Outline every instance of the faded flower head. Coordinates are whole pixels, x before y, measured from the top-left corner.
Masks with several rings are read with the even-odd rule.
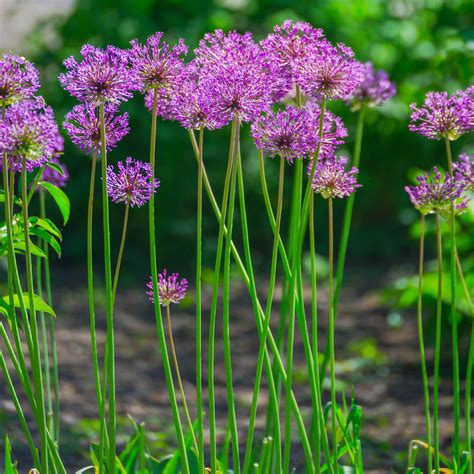
[[[353,193],[358,188],[362,185],[357,184],[356,177],[359,170],[355,167],[347,171],[345,168],[349,159],[345,157],[339,157],[333,156],[323,159],[319,159],[316,166],[312,183],[312,188],[315,193],[319,193],[325,198],[341,198],[346,197]],[[311,162],[309,168],[311,170]]]
[[[31,171],[35,168],[40,167],[54,155],[59,133],[52,108],[46,105],[42,96],[15,103],[6,109],[4,121],[0,119],[0,151],[2,158],[6,156],[9,166],[16,171],[22,171],[22,162],[26,159],[26,171]]]
[[[163,88],[168,89],[172,87],[175,81],[184,65],[182,57],[189,51],[182,38],[172,47],[162,40],[164,33],[158,32],[147,38],[145,45],[139,44],[137,40],[130,41],[129,59],[133,70],[139,83],[140,89],[143,93],[147,92],[156,88]]]
[[[453,163],[453,168],[456,179],[464,184],[466,190],[473,191],[474,193],[474,154],[463,153],[459,155],[458,161]]]
[[[137,89],[138,85],[133,73],[128,66],[128,52],[109,45],[106,49],[96,48],[88,44],[83,46],[81,50],[82,59],[79,63],[72,55],[63,62],[67,72],[60,75],[59,79],[63,88],[80,101],[96,107],[108,103],[119,104],[128,100],[133,96],[132,91]]]
[[[300,62],[299,69],[299,76],[298,81],[301,85],[304,92],[317,99],[324,98],[328,100],[332,100],[344,98],[350,95],[359,86],[363,79],[363,68],[362,64],[354,59],[354,54],[352,49],[341,43],[334,46],[327,41],[325,41],[316,47],[312,48],[307,58]]]
[[[449,96],[447,92],[431,92],[427,93],[423,105],[419,108],[415,103],[410,105],[411,112],[409,130],[434,140],[446,137],[450,140],[455,140],[468,131],[474,128],[472,97],[469,96],[469,89],[465,92],[459,91]]]
[[[455,177],[451,177],[447,172],[443,177],[435,166],[432,174],[428,173],[417,177],[418,185],[414,186],[406,186],[405,189],[414,207],[424,215],[432,213],[438,213],[445,217],[450,214],[451,204],[454,204],[455,212],[460,213],[465,209],[467,202],[461,197],[465,187],[463,183]]]
[[[101,141],[100,122],[97,109],[92,104],[83,104],[74,106],[72,110],[66,115],[63,126],[69,135],[74,144],[87,153],[101,153]],[[127,113],[116,115],[119,109],[114,105],[110,104],[106,104],[104,108],[105,118],[105,131],[107,152],[113,149],[117,144],[130,130]]]
[[[188,283],[186,279],[179,279],[179,273],[173,273],[168,276],[166,268],[160,273],[158,275],[158,285],[159,301],[162,306],[167,306],[171,303],[178,303],[185,297],[188,286]],[[147,286],[148,289],[147,294],[151,302],[154,302],[154,297],[152,280],[151,276]]]
[[[296,158],[302,158],[314,151],[316,144],[316,136],[315,136],[311,118],[306,109],[299,109],[292,107],[287,107],[286,109],[264,115],[260,117],[252,124],[251,133],[254,139],[256,147],[266,155],[273,157],[277,155],[291,162]]]
[[[392,97],[396,91],[395,85],[390,81],[386,72],[382,70],[375,70],[373,65],[370,61],[363,64],[363,81],[359,84],[348,98],[347,100],[352,104],[352,110],[358,110],[364,104],[366,104],[370,107],[378,106]]]
[[[0,57],[0,107],[7,107],[14,103],[31,97],[40,87],[38,71],[35,66],[24,58],[19,56],[4,53]]]
[[[107,166],[107,192],[112,201],[116,203],[122,202],[129,203],[131,207],[137,206],[140,207],[149,201],[152,195],[159,186],[159,180],[151,180],[152,172],[150,164],[127,157],[125,163],[119,161],[117,165],[118,169],[116,173],[112,165]]]

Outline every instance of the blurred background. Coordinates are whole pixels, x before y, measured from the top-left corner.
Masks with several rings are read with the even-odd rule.
[[[454,91],[474,83],[474,2],[470,0],[82,0],[0,0],[0,49],[23,54],[36,63],[41,72],[42,93],[55,110],[59,123],[76,102],[60,88],[58,78],[64,58],[77,54],[85,42],[101,47],[111,44],[126,48],[133,37],[142,42],[155,31],[164,31],[168,43],[184,37],[192,52],[203,34],[216,28],[252,31],[258,41],[285,19],[304,20],[324,29],[329,40],[349,44],[360,61],[372,60],[377,68],[385,69],[397,87],[397,95],[386,104],[367,113],[362,152],[360,182],[364,185],[357,193],[348,257],[346,303],[340,308],[353,318],[341,320],[341,343],[344,349],[338,373],[357,373],[349,383],[359,380],[357,389],[368,412],[368,445],[377,447],[372,463],[387,468],[401,462],[408,440],[423,425],[415,327],[410,308],[416,300],[416,290],[417,224],[418,214],[413,210],[403,189],[419,172],[445,163],[444,144],[408,132],[409,103],[422,101],[429,90]],[[193,284],[195,232],[195,195],[196,167],[187,134],[177,123],[158,121],[157,174],[162,183],[157,195],[159,266],[182,272]],[[77,314],[75,279],[85,288],[84,256],[86,251],[85,224],[90,158],[77,150],[66,136],[64,160],[72,176],[66,189],[72,204],[71,219],[64,231],[63,256],[56,269],[70,288],[60,302],[66,313]],[[244,128],[242,145],[255,264],[262,279],[267,276],[271,237],[260,189],[256,152]],[[124,287],[138,289],[123,301],[124,311],[143,299],[143,286],[148,271],[147,210],[133,209],[121,277]],[[147,161],[151,117],[139,95],[121,107],[130,113],[132,131],[108,157],[112,164],[129,156]],[[206,134],[204,155],[207,170],[218,197],[221,193],[230,132],[223,130]],[[474,288],[474,258],[473,205],[460,221],[458,241],[469,288]],[[204,236],[204,262],[210,274],[215,254],[217,225],[205,199]],[[332,111],[342,116],[350,135],[340,153],[352,155],[356,117],[343,102],[331,104]],[[113,249],[118,247],[124,207],[111,205]],[[453,155],[474,151],[472,133],[453,143]],[[435,301],[436,281],[433,273],[426,278],[425,293],[427,307]],[[271,193],[276,193],[277,163],[268,162],[267,171]],[[317,229],[318,253],[326,255],[326,225]],[[427,273],[433,269],[434,239],[427,238]],[[339,201],[336,208],[336,239],[343,207]],[[432,338],[432,311],[427,310],[428,339]],[[324,203],[319,203],[318,216],[326,223]],[[461,296],[459,304],[467,328],[466,308]],[[450,375],[449,348],[443,374]],[[449,419],[446,423],[445,444],[449,445]],[[96,256],[100,256],[101,238],[96,238]],[[401,420],[395,421],[401,406],[405,411]],[[407,418],[415,424],[405,433]],[[95,213],[97,228],[100,228],[100,212]],[[360,381],[366,369],[372,376]],[[304,372],[296,378],[304,383]],[[434,230],[428,221],[428,235]],[[320,273],[323,278],[325,269],[322,263]],[[187,321],[192,325],[192,310]],[[462,342],[463,355],[467,339]],[[80,269],[75,275],[69,270]],[[445,396],[450,396],[448,384]]]

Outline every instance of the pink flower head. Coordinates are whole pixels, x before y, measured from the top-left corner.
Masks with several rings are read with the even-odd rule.
[[[166,268],[160,273],[158,275],[158,285],[159,301],[162,306],[167,306],[171,303],[177,304],[185,297],[188,286],[188,283],[186,279],[179,279],[179,273],[173,273],[168,276]],[[154,297],[152,280],[151,276],[147,286],[148,289],[147,294],[151,302],[154,302]]]

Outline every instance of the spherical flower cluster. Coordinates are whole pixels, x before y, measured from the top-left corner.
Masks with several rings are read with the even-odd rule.
[[[130,42],[129,58],[132,70],[135,74],[139,84],[141,92],[145,93],[156,88],[161,88],[170,89],[174,84],[175,80],[179,77],[183,64],[182,56],[186,55],[189,50],[181,38],[176,45],[171,48],[167,43],[162,41],[163,36],[163,32],[158,32],[147,38],[145,45],[140,45],[136,39]]]
[[[328,100],[332,100],[344,98],[350,95],[360,84],[364,77],[362,64],[355,60],[353,50],[341,43],[334,46],[327,41],[325,41],[316,47],[310,50],[307,58],[300,62],[298,82],[301,84],[303,91],[312,97],[319,99],[323,98]]]
[[[171,303],[178,303],[185,297],[188,286],[188,283],[186,279],[179,279],[179,273],[173,273],[168,276],[166,268],[158,276],[158,285],[159,301],[162,306],[167,306]],[[154,297],[152,280],[151,276],[147,286],[148,289],[147,294],[151,302],[154,302]]]
[[[72,110],[67,114],[63,126],[71,138],[72,142],[87,153],[101,153],[101,143],[100,122],[97,110],[92,104],[82,104],[74,106]],[[113,149],[117,144],[130,130],[128,122],[128,114],[116,115],[118,111],[117,106],[110,104],[106,104],[104,108],[105,118],[105,134],[107,151]]]
[[[453,163],[453,169],[457,180],[463,183],[466,189],[470,191],[474,191],[474,154],[470,154],[462,153],[459,157],[457,162]]]
[[[325,159],[319,159],[316,166],[312,183],[312,188],[315,193],[319,193],[325,198],[342,198],[348,196],[362,185],[357,184],[356,177],[358,173],[358,169],[354,167],[347,172],[345,168],[349,160],[345,157],[336,157],[334,155]]]
[[[117,162],[118,170],[116,173],[110,164],[107,168],[107,192],[112,201],[116,203],[122,202],[127,203],[132,207],[136,206],[140,207],[149,201],[159,184],[158,180],[151,180],[152,172],[150,164],[139,161],[128,157],[125,162]]]
[[[449,172],[443,177],[435,166],[432,176],[428,173],[417,177],[418,186],[406,186],[405,189],[414,207],[424,215],[431,213],[438,213],[443,216],[449,215],[452,203],[457,214],[461,212],[466,208],[466,201],[461,197],[464,190],[464,184],[455,177],[450,177]]]
[[[32,63],[21,57],[4,53],[0,57],[0,107],[6,107],[14,103],[31,97],[40,87],[38,70]]]
[[[357,110],[365,104],[370,107],[378,106],[392,97],[396,91],[395,85],[390,81],[386,72],[382,70],[375,70],[373,65],[370,61],[363,64],[363,81],[357,86],[353,92],[347,99],[352,105],[352,110]]]
[[[468,131],[474,128],[472,100],[468,91],[458,91],[450,96],[447,92],[431,92],[427,93],[423,106],[419,107],[415,104],[410,104],[411,112],[409,130],[424,136],[430,139],[438,139],[446,137],[450,140],[455,140]]]
[[[316,147],[316,138],[312,124],[312,118],[309,114],[306,109],[299,109],[292,107],[287,107],[286,109],[264,115],[259,118],[252,124],[251,131],[256,147],[266,155],[273,157],[277,155],[291,162],[296,158],[302,158],[313,152]]]
[[[241,35],[235,32],[231,32],[226,35],[220,29],[211,34],[206,34],[195,51],[196,55],[196,63],[200,70],[200,86],[212,120],[222,126],[235,119],[245,122],[253,121],[262,112],[269,111],[272,99],[271,77],[265,55],[259,46],[255,43],[251,34],[247,33]]]
[[[137,89],[138,85],[134,75],[128,65],[128,52],[110,45],[106,49],[96,48],[88,44],[83,46],[81,50],[82,60],[78,63],[73,55],[64,61],[67,72],[59,76],[60,83],[65,90],[82,102],[97,106],[107,103],[117,104],[129,100],[132,96],[132,91]]]
[[[24,159],[26,164],[26,171],[30,171],[43,165],[54,155],[59,133],[52,108],[46,105],[42,97],[37,97],[15,103],[6,109],[4,120],[0,120],[0,151],[2,158],[6,157],[9,167],[16,171],[21,171]]]

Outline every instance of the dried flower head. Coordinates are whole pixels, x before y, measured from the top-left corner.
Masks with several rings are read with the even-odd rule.
[[[122,202],[129,203],[131,207],[137,206],[140,207],[149,201],[152,195],[159,186],[159,180],[151,180],[152,172],[150,164],[127,157],[125,163],[117,162],[118,171],[114,172],[114,168],[111,164],[107,168],[107,192],[112,201],[116,203]]]
[[[464,190],[464,184],[456,177],[450,177],[449,172],[443,176],[435,166],[432,174],[428,173],[417,177],[418,185],[414,186],[406,186],[405,189],[414,207],[424,215],[431,213],[438,213],[445,217],[450,214],[451,204],[454,204],[456,213],[462,212],[466,206],[466,201],[461,197]]]
[[[87,153],[101,153],[101,143],[100,122],[97,109],[92,104],[83,104],[74,106],[72,110],[66,115],[63,126],[69,135],[74,144]],[[113,149],[117,144],[130,130],[128,120],[129,118],[127,113],[116,115],[119,109],[114,105],[110,104],[106,104],[104,108],[105,118],[105,131],[107,152]]]
[[[2,158],[6,157],[9,166],[16,171],[21,171],[23,160],[26,160],[26,171],[31,171],[49,161],[54,154],[59,132],[52,108],[46,105],[42,97],[37,97],[15,103],[5,110],[5,118],[0,121],[0,151]]]
[[[158,285],[159,301],[162,306],[167,306],[171,303],[179,303],[185,296],[188,287],[188,283],[186,279],[179,279],[179,273],[173,273],[168,276],[166,268],[162,272],[158,274]],[[147,286],[148,289],[147,294],[151,302],[154,302],[154,297],[152,280],[151,276]]]
[[[110,45],[106,49],[96,48],[88,44],[83,46],[81,50],[82,59],[79,63],[72,55],[63,62],[67,72],[60,75],[59,79],[63,88],[80,101],[95,106],[111,103],[117,105],[128,100],[133,96],[132,91],[139,87],[134,74],[128,66],[128,52]]]
[[[365,104],[370,107],[378,106],[392,97],[396,91],[395,85],[390,81],[386,72],[382,70],[375,70],[373,65],[370,61],[363,64],[363,80],[355,89],[347,99],[352,105],[352,110],[358,110],[361,106]]]
[[[427,93],[424,103],[420,108],[415,104],[410,105],[411,112],[409,130],[434,140],[446,137],[450,140],[455,140],[474,127],[474,122],[472,119],[472,113],[473,109],[469,110],[469,103],[473,101],[469,97],[468,91],[465,92],[459,91],[451,95],[446,92],[431,92]]]
[[[19,56],[4,53],[0,57],[0,107],[6,107],[14,103],[31,97],[40,87],[38,71],[35,66],[24,58]]]
[[[463,183],[466,189],[470,191],[474,191],[474,154],[462,153],[464,154],[460,154],[457,162],[453,163],[453,169],[457,180]]]
[[[312,188],[315,193],[319,193],[325,198],[342,198],[348,196],[362,185],[357,184],[356,177],[358,173],[358,169],[354,167],[347,171],[345,168],[349,159],[345,157],[338,157],[334,156],[323,159],[319,159],[316,166],[312,183]],[[311,162],[308,169],[311,169]]]

